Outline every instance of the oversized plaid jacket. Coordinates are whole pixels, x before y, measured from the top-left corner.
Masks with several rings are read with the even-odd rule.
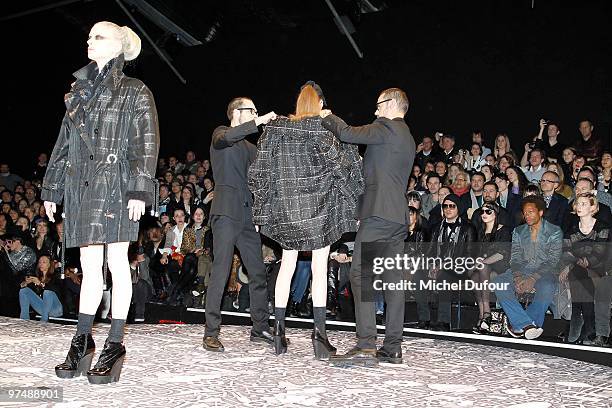
[[[115,59],[109,73],[96,89],[84,107],[84,115],[77,114],[74,104],[74,88],[65,96],[67,112],[63,120],[58,139],[51,155],[42,188],[41,199],[64,205],[65,221],[66,247],[77,247],[91,244],[133,241],[137,240],[139,223],[130,221],[127,206],[128,199],[144,200],[148,206],[156,200],[155,174],[159,147],[158,119],[153,96],[148,88],[139,80],[125,76],[122,71],[124,60],[122,55]],[[74,74],[78,82],[96,77],[96,66],[94,61]]]
[[[295,121],[283,116],[269,123],[259,141],[256,159],[249,169],[249,186],[254,195],[253,214],[254,225],[261,225],[261,232],[287,249],[302,250],[312,250],[321,248],[336,242],[343,233],[356,230],[356,209],[358,197],[364,190],[361,162],[357,146],[341,143],[333,134],[322,127],[319,116]]]

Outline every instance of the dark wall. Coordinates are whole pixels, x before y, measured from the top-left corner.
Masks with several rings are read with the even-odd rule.
[[[162,155],[182,154],[193,147],[200,158],[207,155],[211,133],[216,125],[226,123],[225,106],[234,95],[251,95],[261,113],[271,110],[285,114],[290,112],[300,85],[310,78],[321,84],[331,109],[354,125],[372,121],[377,92],[394,85],[407,90],[411,104],[407,119],[417,138],[438,130],[456,135],[460,142],[465,141],[473,128],[483,129],[489,145],[497,131],[508,131],[513,146],[520,154],[527,139],[535,134],[540,117],[560,123],[563,141],[572,141],[578,137],[578,120],[591,117],[598,134],[609,142],[611,136],[610,99],[610,2],[566,2],[535,0],[535,10],[527,0],[489,1],[464,2],[421,1],[395,2],[389,10],[362,15],[354,37],[366,56],[359,60],[345,37],[340,34],[323,2],[292,2],[291,14],[300,18],[294,28],[270,23],[248,13],[227,11],[221,28],[215,40],[199,47],[169,49],[174,64],[189,82],[183,86],[144,41],[144,53],[126,73],[143,79],[155,94],[162,130]],[[87,63],[85,42],[88,28],[98,20],[107,19],[122,24],[131,24],[110,2],[93,1],[2,23],[0,33],[6,41],[4,63],[4,97],[1,112],[4,128],[3,143],[16,142],[17,150],[2,148],[1,161],[9,161],[13,168],[25,172],[39,150],[51,150],[64,109],[62,98],[71,83],[70,73]]]

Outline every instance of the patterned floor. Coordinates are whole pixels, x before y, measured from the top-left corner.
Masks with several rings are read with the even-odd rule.
[[[62,380],[55,377],[53,366],[63,360],[75,327],[0,318],[0,387],[19,386],[63,386],[64,401],[53,406],[62,407],[317,407],[538,407],[610,407],[612,403],[612,368],[516,350],[427,339],[406,338],[403,344],[405,362],[401,365],[382,364],[374,368],[357,367],[347,368],[335,367],[313,360],[308,330],[290,328],[287,335],[291,340],[290,353],[276,358],[268,346],[248,342],[248,327],[225,326],[220,337],[226,348],[225,354],[205,352],[201,346],[203,327],[199,325],[141,325],[129,327],[126,342],[128,354],[119,384],[91,386],[83,376],[72,380]],[[354,333],[330,331],[330,340],[342,351],[353,345]],[[99,325],[94,328],[95,343],[102,345],[109,325]],[[49,406],[43,402],[10,404],[0,402],[0,406]]]

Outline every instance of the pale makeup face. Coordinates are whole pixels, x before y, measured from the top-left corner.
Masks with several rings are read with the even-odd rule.
[[[89,34],[87,43],[88,45],[88,59],[95,61],[108,61],[116,57],[121,53],[122,45],[116,29],[109,24],[101,23],[97,23],[92,28]]]

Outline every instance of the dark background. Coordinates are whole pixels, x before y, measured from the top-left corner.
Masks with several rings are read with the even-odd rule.
[[[252,96],[261,114],[271,110],[284,114],[291,113],[300,85],[311,78],[322,86],[330,108],[353,125],[371,122],[379,90],[396,85],[407,92],[411,105],[406,118],[417,140],[438,130],[453,134],[465,144],[473,128],[483,129],[487,146],[492,146],[496,132],[507,131],[514,149],[522,155],[524,142],[537,133],[540,117],[560,123],[562,142],[571,143],[579,136],[578,123],[583,117],[593,120],[595,131],[609,147],[611,136],[610,94],[611,6],[609,1],[578,1],[536,0],[534,9],[531,0],[443,1],[386,1],[387,10],[361,15],[349,0],[332,0],[342,14],[348,14],[357,29],[354,38],[365,55],[361,60],[338,29],[324,0],[298,0],[151,1],[196,37],[210,40],[197,47],[183,47],[136,12],[135,17],[167,53],[188,83],[184,86],[154,52],[142,34],[143,54],[124,72],[143,80],[155,94],[161,127],[161,155],[178,154],[182,159],[186,150],[195,149],[198,158],[207,158],[211,132],[217,125],[226,123],[225,108],[232,96]],[[39,151],[51,151],[64,112],[63,97],[72,82],[71,73],[87,63],[86,42],[89,29],[96,21],[107,20],[136,28],[113,0],[89,0],[0,22],[3,51],[3,101],[0,114],[3,127],[0,160],[9,162],[14,172],[27,176]],[[2,17],[55,2],[49,1],[24,1],[3,3]],[[210,29],[216,22],[215,34]]]

